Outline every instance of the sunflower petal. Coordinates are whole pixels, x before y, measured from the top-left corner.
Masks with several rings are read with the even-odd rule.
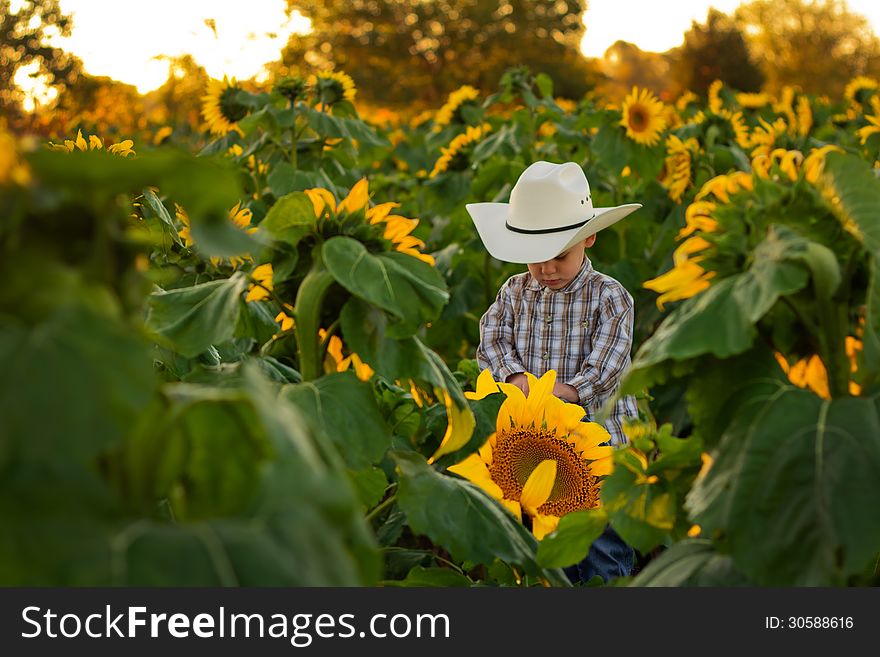
[[[519,520],[521,521],[522,515],[521,507],[520,503],[514,500],[504,499],[500,499],[501,504],[509,511]]]
[[[437,397],[443,399],[446,409],[448,422],[446,431],[438,449],[428,461],[429,465],[441,456],[455,451],[467,444],[473,432],[475,425],[475,418],[469,406],[459,408],[446,390],[438,388],[434,390]]]
[[[465,392],[465,398],[473,400],[480,400],[493,393],[499,392],[498,384],[494,379],[489,369],[484,369],[479,375],[476,381],[475,392]]]
[[[609,432],[600,424],[593,422],[583,422],[576,426],[572,431],[569,437],[573,442],[576,449],[580,452],[585,452],[597,447],[602,443],[610,442],[611,438]]]
[[[338,212],[341,213],[344,211],[351,213],[358,211],[366,206],[369,200],[369,195],[368,182],[366,178],[362,178],[352,187],[348,195],[338,206]]]
[[[546,502],[550,495],[556,479],[557,465],[556,461],[552,459],[546,459],[539,464],[529,476],[523,488],[520,498],[520,503],[529,515],[536,516],[538,507]]]
[[[536,539],[539,540],[543,539],[546,535],[556,530],[560,520],[558,516],[538,514],[532,518],[532,531]]]
[[[614,468],[613,459],[610,457],[603,458],[593,461],[589,465],[589,467],[591,474],[598,477],[608,475],[612,473]]]
[[[534,423],[534,426],[540,426],[544,419],[543,412],[545,406],[549,403],[551,399],[555,399],[552,393],[556,380],[556,374],[555,370],[549,370],[539,379],[529,373],[525,373],[529,383],[529,394],[526,401],[525,418],[525,423]]]
[[[526,406],[526,398],[523,392],[516,386],[509,383],[499,382],[498,385],[508,398],[502,404],[497,415],[496,426],[496,431],[500,433],[508,429],[513,425],[518,426],[522,424]]]
[[[460,476],[475,484],[484,490],[497,500],[502,500],[502,490],[491,478],[488,468],[478,454],[471,454],[461,462],[447,468],[448,471]]]

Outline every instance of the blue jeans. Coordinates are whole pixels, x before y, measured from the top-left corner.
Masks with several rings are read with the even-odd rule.
[[[616,532],[608,525],[602,534],[593,542],[586,557],[577,564],[564,568],[565,573],[573,584],[586,584],[596,575],[600,576],[604,582],[608,582],[612,578],[631,575],[634,564],[634,550],[624,542]]]

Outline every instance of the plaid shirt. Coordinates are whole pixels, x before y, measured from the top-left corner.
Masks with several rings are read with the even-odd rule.
[[[476,351],[480,369],[489,369],[496,380],[505,381],[512,373],[529,372],[539,377],[552,368],[557,371],[557,382],[569,384],[577,390],[580,402],[590,419],[616,391],[623,375],[631,363],[630,353],[633,333],[633,299],[624,287],[614,279],[594,270],[587,257],[576,277],[564,287],[556,291],[544,287],[527,272],[510,277],[501,288],[495,301],[480,320],[481,343]],[[624,445],[627,441],[623,431],[623,418],[638,416],[634,397],[626,396],[618,400],[605,423],[613,445]]]

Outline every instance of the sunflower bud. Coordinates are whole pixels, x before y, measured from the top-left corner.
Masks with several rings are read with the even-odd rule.
[[[299,98],[304,97],[307,85],[305,80],[297,76],[291,77],[284,77],[277,80],[272,91],[294,102]]]

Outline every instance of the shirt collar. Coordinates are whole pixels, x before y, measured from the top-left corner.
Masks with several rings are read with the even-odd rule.
[[[551,290],[545,287],[535,278],[530,276],[531,280],[527,288],[534,291],[541,291],[545,290],[552,293],[570,293],[575,292],[581,289],[590,275],[593,269],[590,259],[585,255],[584,260],[578,273],[566,286],[558,290]]]

